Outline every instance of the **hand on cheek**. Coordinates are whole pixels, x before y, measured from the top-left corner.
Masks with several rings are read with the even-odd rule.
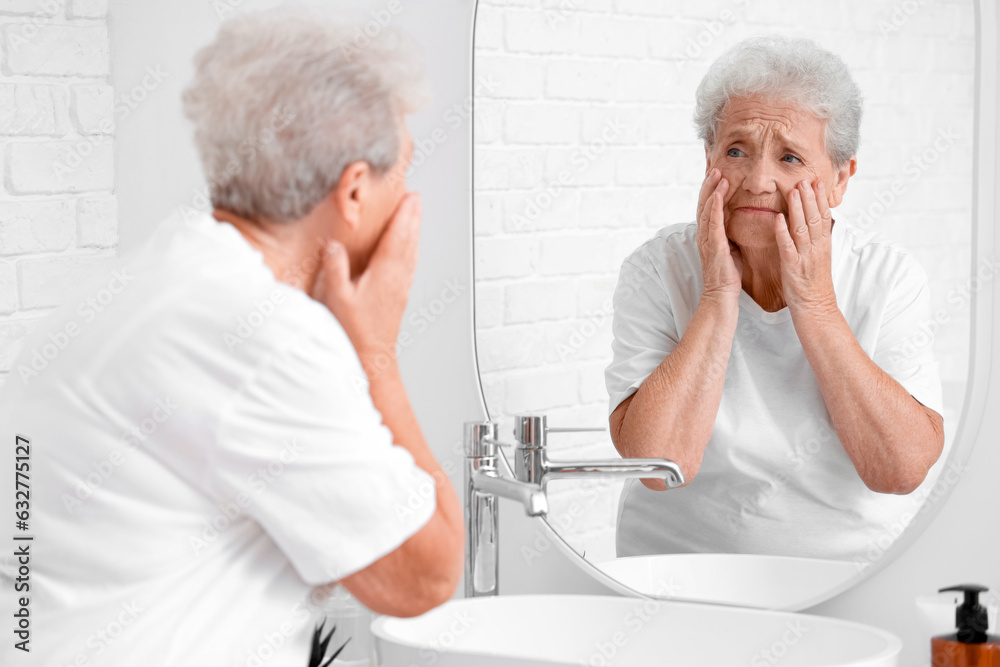
[[[805,180],[799,183],[786,194],[788,218],[779,213],[775,217],[775,238],[779,256],[783,298],[794,315],[805,312],[821,312],[826,309],[837,308],[831,273],[831,242],[832,214],[829,206],[825,184],[820,180],[811,183]]]
[[[742,263],[740,255],[726,236],[724,206],[725,198],[730,189],[729,182],[718,169],[712,169],[703,183],[697,210],[697,243],[702,264],[703,284],[703,296],[717,297],[734,303],[741,289],[741,277]]]
[[[348,252],[341,243],[331,242],[323,256],[321,268],[316,283],[310,296],[326,305],[344,329],[362,360],[369,354],[394,359],[396,342],[413,279],[418,255],[421,214],[420,199],[418,193],[410,193],[403,198],[380,236],[364,272],[352,279]]]

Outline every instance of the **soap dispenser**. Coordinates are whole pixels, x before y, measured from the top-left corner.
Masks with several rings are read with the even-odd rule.
[[[938,592],[964,592],[964,602],[956,608],[956,633],[931,638],[931,667],[1000,667],[1000,636],[988,634],[988,616],[986,607],[979,604],[979,594],[988,591],[987,587],[976,585],[961,585],[942,589]]]

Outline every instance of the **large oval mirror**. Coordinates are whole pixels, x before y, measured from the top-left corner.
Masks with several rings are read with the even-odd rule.
[[[656,290],[699,291],[696,209],[710,154],[694,126],[696,90],[714,62],[736,44],[756,35],[806,37],[843,60],[861,90],[864,105],[856,167],[833,214],[833,258],[855,238],[873,256],[908,256],[911,275],[926,274],[926,288],[876,298],[834,271],[838,306],[859,337],[887,336],[893,314],[923,300],[893,344],[894,354],[923,360],[922,373],[940,378],[940,392],[919,393],[905,370],[892,377],[943,418],[944,446],[918,486],[872,487],[837,436],[827,398],[805,379],[813,368],[764,366],[732,378],[736,363],[754,369],[750,340],[790,347],[779,335],[798,335],[789,320],[743,291],[719,417],[728,419],[729,441],[718,445],[719,421],[706,446],[701,471],[683,488],[655,492],[635,481],[596,479],[550,482],[548,524],[570,548],[605,574],[644,594],[799,609],[827,598],[894,556],[961,475],[952,453],[970,371],[970,313],[977,282],[991,277],[995,266],[974,267],[972,212],[976,38],[974,2],[885,4],[848,0],[835,4],[768,0],[685,3],[668,0],[479,2],[475,31],[474,186],[476,332],[478,361],[487,408],[508,441],[514,414],[545,414],[551,427],[606,427],[631,378],[621,379],[622,354],[654,354],[657,343],[640,350],[623,332],[653,318],[650,336],[679,337],[693,316],[657,301]],[[622,456],[607,432],[553,435],[549,440],[552,458],[590,459]],[[802,413],[796,428],[776,423],[774,438],[759,425],[776,395]],[[620,285],[642,260],[644,276],[655,272],[655,287],[633,288],[627,319],[621,312]],[[767,593],[745,587],[747,581],[763,581],[778,568],[797,589]],[[677,343],[675,339],[632,370],[640,386]],[[871,360],[888,368],[887,351],[859,339]],[[687,260],[665,238],[686,237]],[[716,152],[715,161],[748,157],[739,150]],[[881,313],[874,325],[858,312]]]

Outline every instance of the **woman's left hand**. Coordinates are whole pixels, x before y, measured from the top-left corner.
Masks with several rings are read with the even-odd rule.
[[[804,180],[788,192],[787,199],[789,215],[788,221],[781,212],[775,216],[775,233],[779,256],[783,297],[793,315],[806,312],[823,312],[831,307],[835,312],[837,308],[831,273],[831,232],[833,221],[826,194],[825,186],[821,179],[812,184]]]

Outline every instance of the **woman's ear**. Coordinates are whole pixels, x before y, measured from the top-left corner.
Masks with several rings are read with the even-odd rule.
[[[350,164],[344,169],[338,182],[331,193],[336,211],[353,231],[361,226],[362,203],[370,182],[371,171],[369,165],[361,160]]]
[[[835,208],[841,204],[846,191],[849,178],[855,174],[857,170],[857,161],[856,157],[852,157],[834,172],[834,179],[833,186],[830,190],[828,196],[828,204],[830,208]]]

